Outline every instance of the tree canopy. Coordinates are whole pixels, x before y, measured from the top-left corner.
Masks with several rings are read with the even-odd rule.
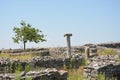
[[[21,21],[20,25],[21,23],[21,27],[20,28],[18,27],[14,27],[13,30],[15,34],[14,38],[13,36],[12,38],[15,43],[20,43],[21,41],[24,45],[24,50],[26,48],[26,44],[28,41],[31,42],[35,42],[36,43],[45,41],[47,40],[43,37],[46,35],[42,34],[42,31],[39,29],[37,29],[33,27],[29,24],[27,24],[23,21]]]

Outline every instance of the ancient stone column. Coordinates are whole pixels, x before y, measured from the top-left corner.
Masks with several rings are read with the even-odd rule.
[[[85,52],[86,58],[89,58],[90,56],[90,51],[88,46],[86,47],[85,48]]]
[[[72,36],[72,34],[68,33],[69,34],[65,34],[64,37],[67,37],[67,57],[69,58],[71,55],[71,45],[70,40],[70,36]]]

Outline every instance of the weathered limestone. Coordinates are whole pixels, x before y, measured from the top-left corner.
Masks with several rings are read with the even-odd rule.
[[[0,58],[0,74],[3,73],[14,73],[17,69],[18,68],[20,67],[22,72],[23,71],[24,71],[27,65],[28,66],[29,66],[30,69],[35,69],[36,67],[51,68],[63,68],[65,66],[67,68],[80,68],[78,67],[82,65],[83,56],[80,54],[75,54],[70,57],[72,58],[54,58],[50,56],[36,57],[30,59],[26,61],[21,61],[17,59],[13,60],[8,59],[10,58],[6,59]]]
[[[85,52],[85,58],[88,59],[99,55],[97,53],[97,49],[98,49],[96,45],[91,44],[87,44],[84,46]]]
[[[90,56],[90,51],[88,46],[86,47],[85,48],[85,55],[87,56],[85,56],[87,60]]]
[[[115,77],[117,79],[115,80],[120,80],[120,76],[119,78],[120,72],[120,62],[116,60],[120,57],[116,55],[115,56],[113,55],[108,55],[106,56],[101,56],[94,58],[91,59],[91,63],[90,63],[85,67],[84,68],[84,76],[86,80],[99,80],[97,78],[100,73],[102,73],[104,76],[105,74],[106,80],[111,80],[112,77]]]
[[[67,57],[69,58],[71,55],[71,45],[70,40],[70,36],[72,36],[72,34],[68,33],[69,34],[65,34],[64,37],[67,37]]]
[[[49,50],[48,48],[40,48],[36,49],[38,48],[34,49],[36,48],[33,48],[29,49],[25,49],[27,50],[19,49],[6,49],[5,51],[5,49],[0,52],[3,53],[7,53],[11,55],[9,56],[14,56],[27,55],[31,53],[32,54],[42,56],[49,56],[50,55]]]
[[[16,74],[10,74],[12,73],[8,74],[10,73],[6,74],[8,73],[4,74],[0,74],[0,80],[27,80],[25,79],[29,80],[27,79],[34,80],[67,80],[68,74],[68,72],[63,70],[58,70],[54,68],[46,68],[48,69],[37,71],[30,71],[26,73],[27,72],[21,72],[20,76],[18,76],[18,78],[14,75]]]
[[[33,64],[34,67],[38,67],[36,66],[40,67],[53,68],[51,67],[58,68],[63,68],[65,64],[66,68],[77,68],[82,64],[83,56],[79,54],[77,54],[72,56],[70,57],[72,58],[54,58],[49,56],[45,56],[41,58],[36,58],[38,57],[34,58],[33,58],[29,60],[28,61],[28,65],[29,63],[32,67]],[[73,62],[74,64],[71,66],[70,66]]]
[[[50,56],[54,57],[65,58],[67,54],[66,55],[67,48],[65,47],[57,47],[53,48],[49,48],[49,50]],[[85,52],[84,47],[82,46],[73,46],[75,47],[71,47],[71,55],[76,54],[81,54]]]
[[[66,55],[67,47],[55,47],[53,48],[39,48],[37,49],[33,48],[25,50],[25,51],[21,49],[13,49],[9,50],[11,49],[6,49],[2,50],[2,54],[5,53],[11,54],[9,55],[12,56],[16,56],[27,55],[31,53],[32,54],[36,56],[36,55],[39,56],[49,56],[49,55],[53,57],[61,57],[59,58],[63,57],[61,58],[66,57],[67,53]],[[75,47],[71,47],[71,55],[74,54],[84,53],[85,49],[84,51],[84,46],[73,46]]]

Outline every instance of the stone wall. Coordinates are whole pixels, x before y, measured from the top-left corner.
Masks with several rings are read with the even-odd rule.
[[[0,74],[0,80],[27,80],[25,79],[29,80],[27,79],[32,80],[67,80],[68,74],[68,72],[63,70],[58,70],[54,68],[46,68],[48,69],[36,71],[22,72],[16,76],[17,75],[9,73],[7,74]]]
[[[21,61],[17,59],[12,59],[6,58],[8,59],[0,58],[0,80],[16,80],[16,77],[15,72],[21,71],[22,72],[18,78],[22,78],[19,80],[24,80],[30,78],[28,79],[37,80],[67,80],[68,75],[67,71],[61,70],[57,70],[56,68],[60,69],[61,68],[78,68],[82,65],[82,61],[83,59],[82,55],[78,54],[73,54],[71,58],[54,58],[50,56],[36,57],[33,58],[27,61]],[[34,70],[39,67],[40,68],[47,68],[47,69],[40,71],[30,71],[26,73],[27,70]]]
[[[54,58],[49,56],[45,56],[40,58],[33,58],[28,61],[31,66],[34,65],[34,67],[40,66],[38,67],[44,67],[49,68],[47,67],[52,68],[52,67],[57,68],[63,68],[65,66],[67,68],[78,68],[81,64],[82,66],[82,62],[83,58],[82,55],[78,54],[73,55],[71,58]]]
[[[56,47],[54,48],[49,48],[49,51],[52,53],[61,54],[62,53],[66,53],[67,48],[65,47]],[[75,47],[71,47],[71,52],[74,53],[79,53],[84,52],[84,46],[73,46]]]
[[[102,73],[106,78],[106,80],[110,80],[113,76],[114,77],[116,78],[116,80],[120,80],[120,76],[119,78],[120,74],[120,62],[116,60],[120,58],[119,57],[118,55],[112,56],[114,55],[108,55],[106,56],[101,56],[94,58],[93,58],[89,60],[89,64],[85,67],[84,68],[84,76],[86,80],[99,80],[97,78],[100,73]]]
[[[31,53],[32,54],[44,56],[49,56],[50,55],[49,50],[48,48],[32,48],[30,49],[25,49],[27,50],[19,49],[3,49],[2,48],[1,53],[6,53],[10,54],[10,56],[24,55],[30,54]]]
[[[69,68],[79,68],[80,64],[81,66],[82,64],[83,57],[79,54],[76,54],[74,55],[70,58],[54,58],[50,56],[36,57],[30,59],[26,61],[21,61],[17,59],[14,59],[14,60],[7,58],[9,59],[6,59],[0,58],[0,73],[10,73],[10,72],[14,73],[20,66],[21,69],[19,70],[24,71],[27,65],[31,68],[29,69],[33,69],[38,67],[51,68],[64,68],[62,67]]]
[[[38,54],[44,55],[42,56],[47,56],[51,54],[62,55],[60,54],[65,54],[66,56],[66,51],[67,51],[66,47],[57,47],[53,48],[32,48],[24,50],[22,49],[2,49],[0,52],[1,53],[7,53],[14,56],[15,55],[22,55],[23,53],[23,55],[31,53],[35,54],[39,53]],[[71,50],[72,54],[77,53],[83,53],[84,51],[84,47],[80,47],[82,46],[78,47],[72,47],[72,48]]]
[[[24,50],[22,49],[2,49],[1,52],[4,53],[18,53],[27,52],[40,51],[49,50],[46,48],[29,48]]]

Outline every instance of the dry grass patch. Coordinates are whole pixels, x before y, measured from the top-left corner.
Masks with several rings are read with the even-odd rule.
[[[115,55],[116,54],[115,50],[107,48],[105,49],[98,50],[98,54],[101,55]]]
[[[83,67],[81,67],[77,69],[69,69],[68,72],[69,75],[68,80],[84,80],[83,73]]]
[[[23,55],[14,55],[14,56],[7,53],[2,53],[1,52],[0,57],[5,58],[16,59],[23,60],[27,60],[35,56],[36,55],[31,54],[31,53]]]

